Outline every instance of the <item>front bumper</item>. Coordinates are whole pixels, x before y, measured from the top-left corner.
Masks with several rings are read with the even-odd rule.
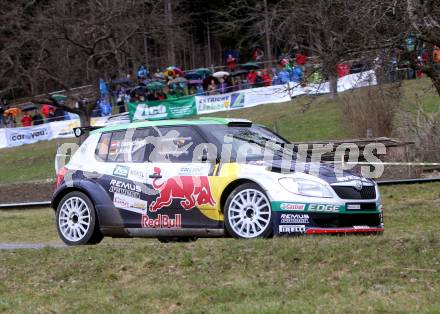
[[[281,235],[316,234],[349,234],[382,233],[384,229],[382,207],[379,203],[369,203],[369,206],[365,206],[359,207],[359,210],[349,210],[346,205],[338,205],[340,206],[321,204],[315,204],[281,203],[276,202],[272,203],[273,225],[274,235]]]

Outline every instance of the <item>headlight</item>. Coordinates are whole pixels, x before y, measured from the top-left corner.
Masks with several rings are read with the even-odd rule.
[[[304,179],[292,178],[286,178],[288,177],[279,179],[279,183],[283,188],[292,193],[305,196],[329,198],[333,197],[332,193],[327,186],[318,182],[313,181]]]

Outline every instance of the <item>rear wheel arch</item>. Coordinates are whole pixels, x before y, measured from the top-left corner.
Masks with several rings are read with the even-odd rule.
[[[57,209],[59,204],[64,196],[71,192],[75,192],[75,191],[84,193],[90,200],[95,207],[95,203],[91,195],[86,190],[79,187],[77,187],[73,186],[75,187],[70,187],[66,188],[59,192],[53,200],[52,203],[52,207],[55,212],[56,212]]]

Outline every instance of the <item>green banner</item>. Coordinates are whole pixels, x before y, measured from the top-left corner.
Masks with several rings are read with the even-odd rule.
[[[172,98],[164,100],[156,101],[134,102],[129,102],[128,106],[129,114],[131,121],[142,120],[176,119],[191,116],[197,114],[196,104],[194,96],[186,96],[188,97]]]

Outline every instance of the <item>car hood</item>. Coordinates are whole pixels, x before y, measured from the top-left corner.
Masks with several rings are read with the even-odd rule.
[[[344,170],[342,172],[338,170],[332,165],[326,163],[310,162],[301,162],[291,161],[290,164],[286,164],[286,162],[281,160],[274,160],[270,161],[264,161],[262,164],[270,171],[280,173],[294,173],[298,172],[303,173],[317,177],[325,181],[330,184],[334,183],[338,183],[356,180],[360,180],[366,182],[374,184],[373,180],[362,177],[352,171]]]

